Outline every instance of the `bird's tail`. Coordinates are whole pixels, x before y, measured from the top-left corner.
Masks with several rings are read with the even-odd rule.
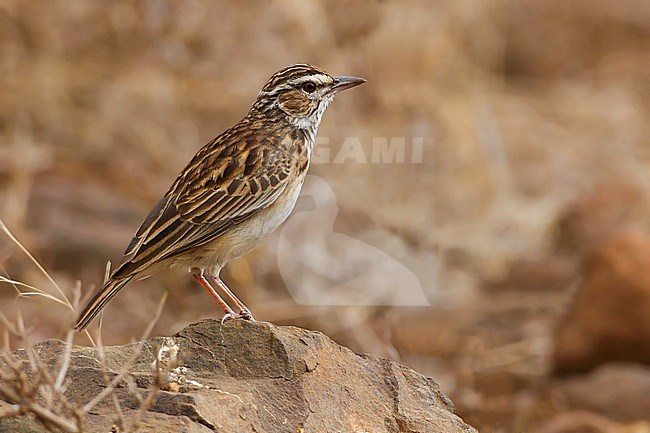
[[[114,296],[118,293],[120,289],[130,281],[133,277],[125,277],[127,278],[112,279],[107,282],[102,289],[95,293],[93,296],[83,309],[78,318],[75,328],[78,331],[83,331],[93,320]]]

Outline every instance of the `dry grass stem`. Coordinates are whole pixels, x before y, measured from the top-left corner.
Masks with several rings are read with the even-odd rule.
[[[58,292],[61,297],[59,298],[33,286],[28,286],[30,289],[35,290],[27,295],[39,295],[49,299],[55,300],[60,303],[68,307],[72,312],[74,309],[68,298],[60,287],[50,275],[34,257],[14,236],[1,219],[0,220],[0,231],[4,232],[7,237],[18,247],[50,282]],[[17,283],[20,285],[27,286],[21,283]],[[0,282],[4,282],[1,279]]]
[[[3,352],[1,357],[0,374],[0,397],[18,408],[9,412],[4,416],[26,414],[32,414],[46,426],[54,426],[66,432],[83,432],[82,425],[83,415],[77,406],[67,400],[64,394],[65,388],[64,380],[70,363],[70,354],[73,336],[69,335],[56,382],[52,377],[49,371],[36,355],[30,343],[21,314],[19,312],[15,324],[8,321],[4,315],[0,313],[0,321],[8,333],[18,338],[24,346],[24,351],[27,361],[22,360],[8,352]]]
[[[127,362],[126,365],[130,367],[136,362],[142,351],[145,341],[152,331],[162,312],[167,296],[165,292],[159,304],[153,319],[151,321],[143,333],[139,343],[136,346],[132,355]],[[115,388],[120,384],[128,374],[128,368],[120,372],[108,385],[104,390],[83,407],[83,412],[87,413],[91,411],[94,407],[111,393],[114,392]]]
[[[10,404],[0,416],[5,417],[31,414],[48,428],[53,428],[66,432],[82,433],[85,416],[107,397],[111,396],[118,420],[118,424],[122,431],[131,433],[137,430],[146,412],[154,402],[168,372],[162,370],[160,359],[160,351],[156,351],[156,356],[152,368],[152,382],[145,395],[140,392],[130,376],[129,370],[137,361],[142,352],[146,340],[150,335],[162,312],[167,296],[166,292],[160,301],[154,317],[144,331],[130,358],[112,380],[109,376],[100,332],[97,341],[97,348],[100,366],[106,387],[83,407],[68,401],[64,394],[67,387],[67,374],[70,368],[75,330],[70,328],[67,332],[64,343],[64,348],[55,378],[39,358],[30,343],[26,326],[22,315],[19,310],[14,323],[0,311],[0,321],[4,329],[4,346],[0,356],[0,398]],[[115,390],[123,381],[138,403],[138,409],[131,423],[127,427],[126,419]],[[12,336],[18,339],[23,347],[24,359],[10,352],[10,340]],[[76,306],[80,298],[80,283],[73,289],[73,302],[70,306]]]

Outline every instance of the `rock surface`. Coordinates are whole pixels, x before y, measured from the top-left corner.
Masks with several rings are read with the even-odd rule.
[[[590,373],[569,378],[557,382],[554,387],[554,397],[557,401],[561,401],[572,410],[589,411],[603,415],[614,421],[623,422],[650,421],[650,367],[638,364],[612,363],[600,366]]]
[[[566,208],[558,220],[557,235],[557,245],[561,251],[572,252],[583,254],[590,252],[619,231],[636,227],[638,221],[645,221],[648,210],[642,191],[632,185],[616,183],[599,185],[595,190],[586,193]]]
[[[650,236],[642,232],[630,232],[617,233],[599,247],[585,263],[582,283],[573,301],[556,331],[554,341],[554,365],[556,373],[562,374],[586,371],[600,364],[610,361],[626,361],[650,364],[650,268]]]
[[[616,423],[605,417],[596,413],[585,411],[570,411],[553,416],[550,420],[545,422],[541,426],[530,433],[648,433],[650,430],[650,424],[642,421],[629,424]]]
[[[157,353],[166,353],[158,359],[175,359],[166,383],[142,418],[139,432],[252,432],[277,433],[392,432],[396,433],[461,432],[476,432],[453,413],[453,405],[441,392],[434,381],[390,360],[355,353],[335,343],[321,333],[292,327],[279,327],[259,322],[230,321],[223,324],[214,320],[207,320],[189,326],[172,337],[160,337],[147,340],[137,360],[129,370],[137,389],[145,391],[154,380],[152,367]],[[105,388],[98,349],[76,346],[72,353],[66,397],[83,406]],[[107,398],[86,416],[86,431],[106,432],[115,431],[116,411],[113,398]],[[136,345],[105,347],[105,366],[110,378],[116,377],[128,362]],[[50,340],[34,346],[35,352],[53,373],[57,371],[65,346],[63,342]],[[0,432],[46,432],[45,428],[29,415],[0,419]],[[115,394],[127,421],[138,415],[139,404],[128,385],[116,388]]]

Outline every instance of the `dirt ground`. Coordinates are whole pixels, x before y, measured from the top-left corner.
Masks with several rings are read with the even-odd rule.
[[[321,124],[317,159],[299,206],[284,227],[251,253],[227,266],[222,275],[254,312],[257,319],[318,329],[354,350],[388,356],[434,378],[455,403],[462,419],[484,432],[650,431],[649,414],[629,409],[650,400],[617,380],[597,382],[615,373],[626,377],[645,368],[643,357],[619,359],[615,353],[605,354],[601,367],[615,369],[556,374],[554,336],[570,314],[575,294],[582,289],[586,258],[619,229],[648,234],[650,176],[650,2],[639,0],[360,1],[251,2],[174,1],[50,2],[0,1],[0,219],[69,296],[79,280],[85,295],[101,283],[108,259],[116,263],[141,221],[199,147],[243,117],[266,79],[281,67],[301,61],[316,64],[335,74],[364,76],[368,83],[336,98]],[[198,319],[217,315],[217,309],[183,269],[172,269],[128,286],[104,312],[102,331],[105,345],[137,339],[150,320],[164,291],[170,296],[153,334],[167,335]],[[48,299],[18,296],[11,284],[0,284],[0,310],[12,319],[20,309],[35,341],[63,335],[75,318],[71,310]],[[5,277],[56,293],[51,284],[9,237],[0,233],[0,271]],[[592,403],[587,394],[616,394],[619,405]],[[395,143],[396,155],[379,152],[385,144]]]

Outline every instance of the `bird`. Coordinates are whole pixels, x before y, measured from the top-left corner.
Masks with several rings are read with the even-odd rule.
[[[223,319],[254,320],[253,315],[220,278],[220,271],[228,262],[243,255],[252,249],[284,222],[295,206],[309,167],[318,128],[324,113],[336,94],[364,83],[365,79],[353,76],[334,76],[311,64],[293,64],[274,73],[262,88],[247,114],[237,123],[203,146],[180,173],[168,191],[147,216],[128,245],[120,263],[110,274],[103,285],[90,299],[79,314],[75,327],[76,331],[83,331],[122,288],[131,281],[145,278],[160,270],[175,266],[187,266],[192,276],[214,299],[224,311]]]

